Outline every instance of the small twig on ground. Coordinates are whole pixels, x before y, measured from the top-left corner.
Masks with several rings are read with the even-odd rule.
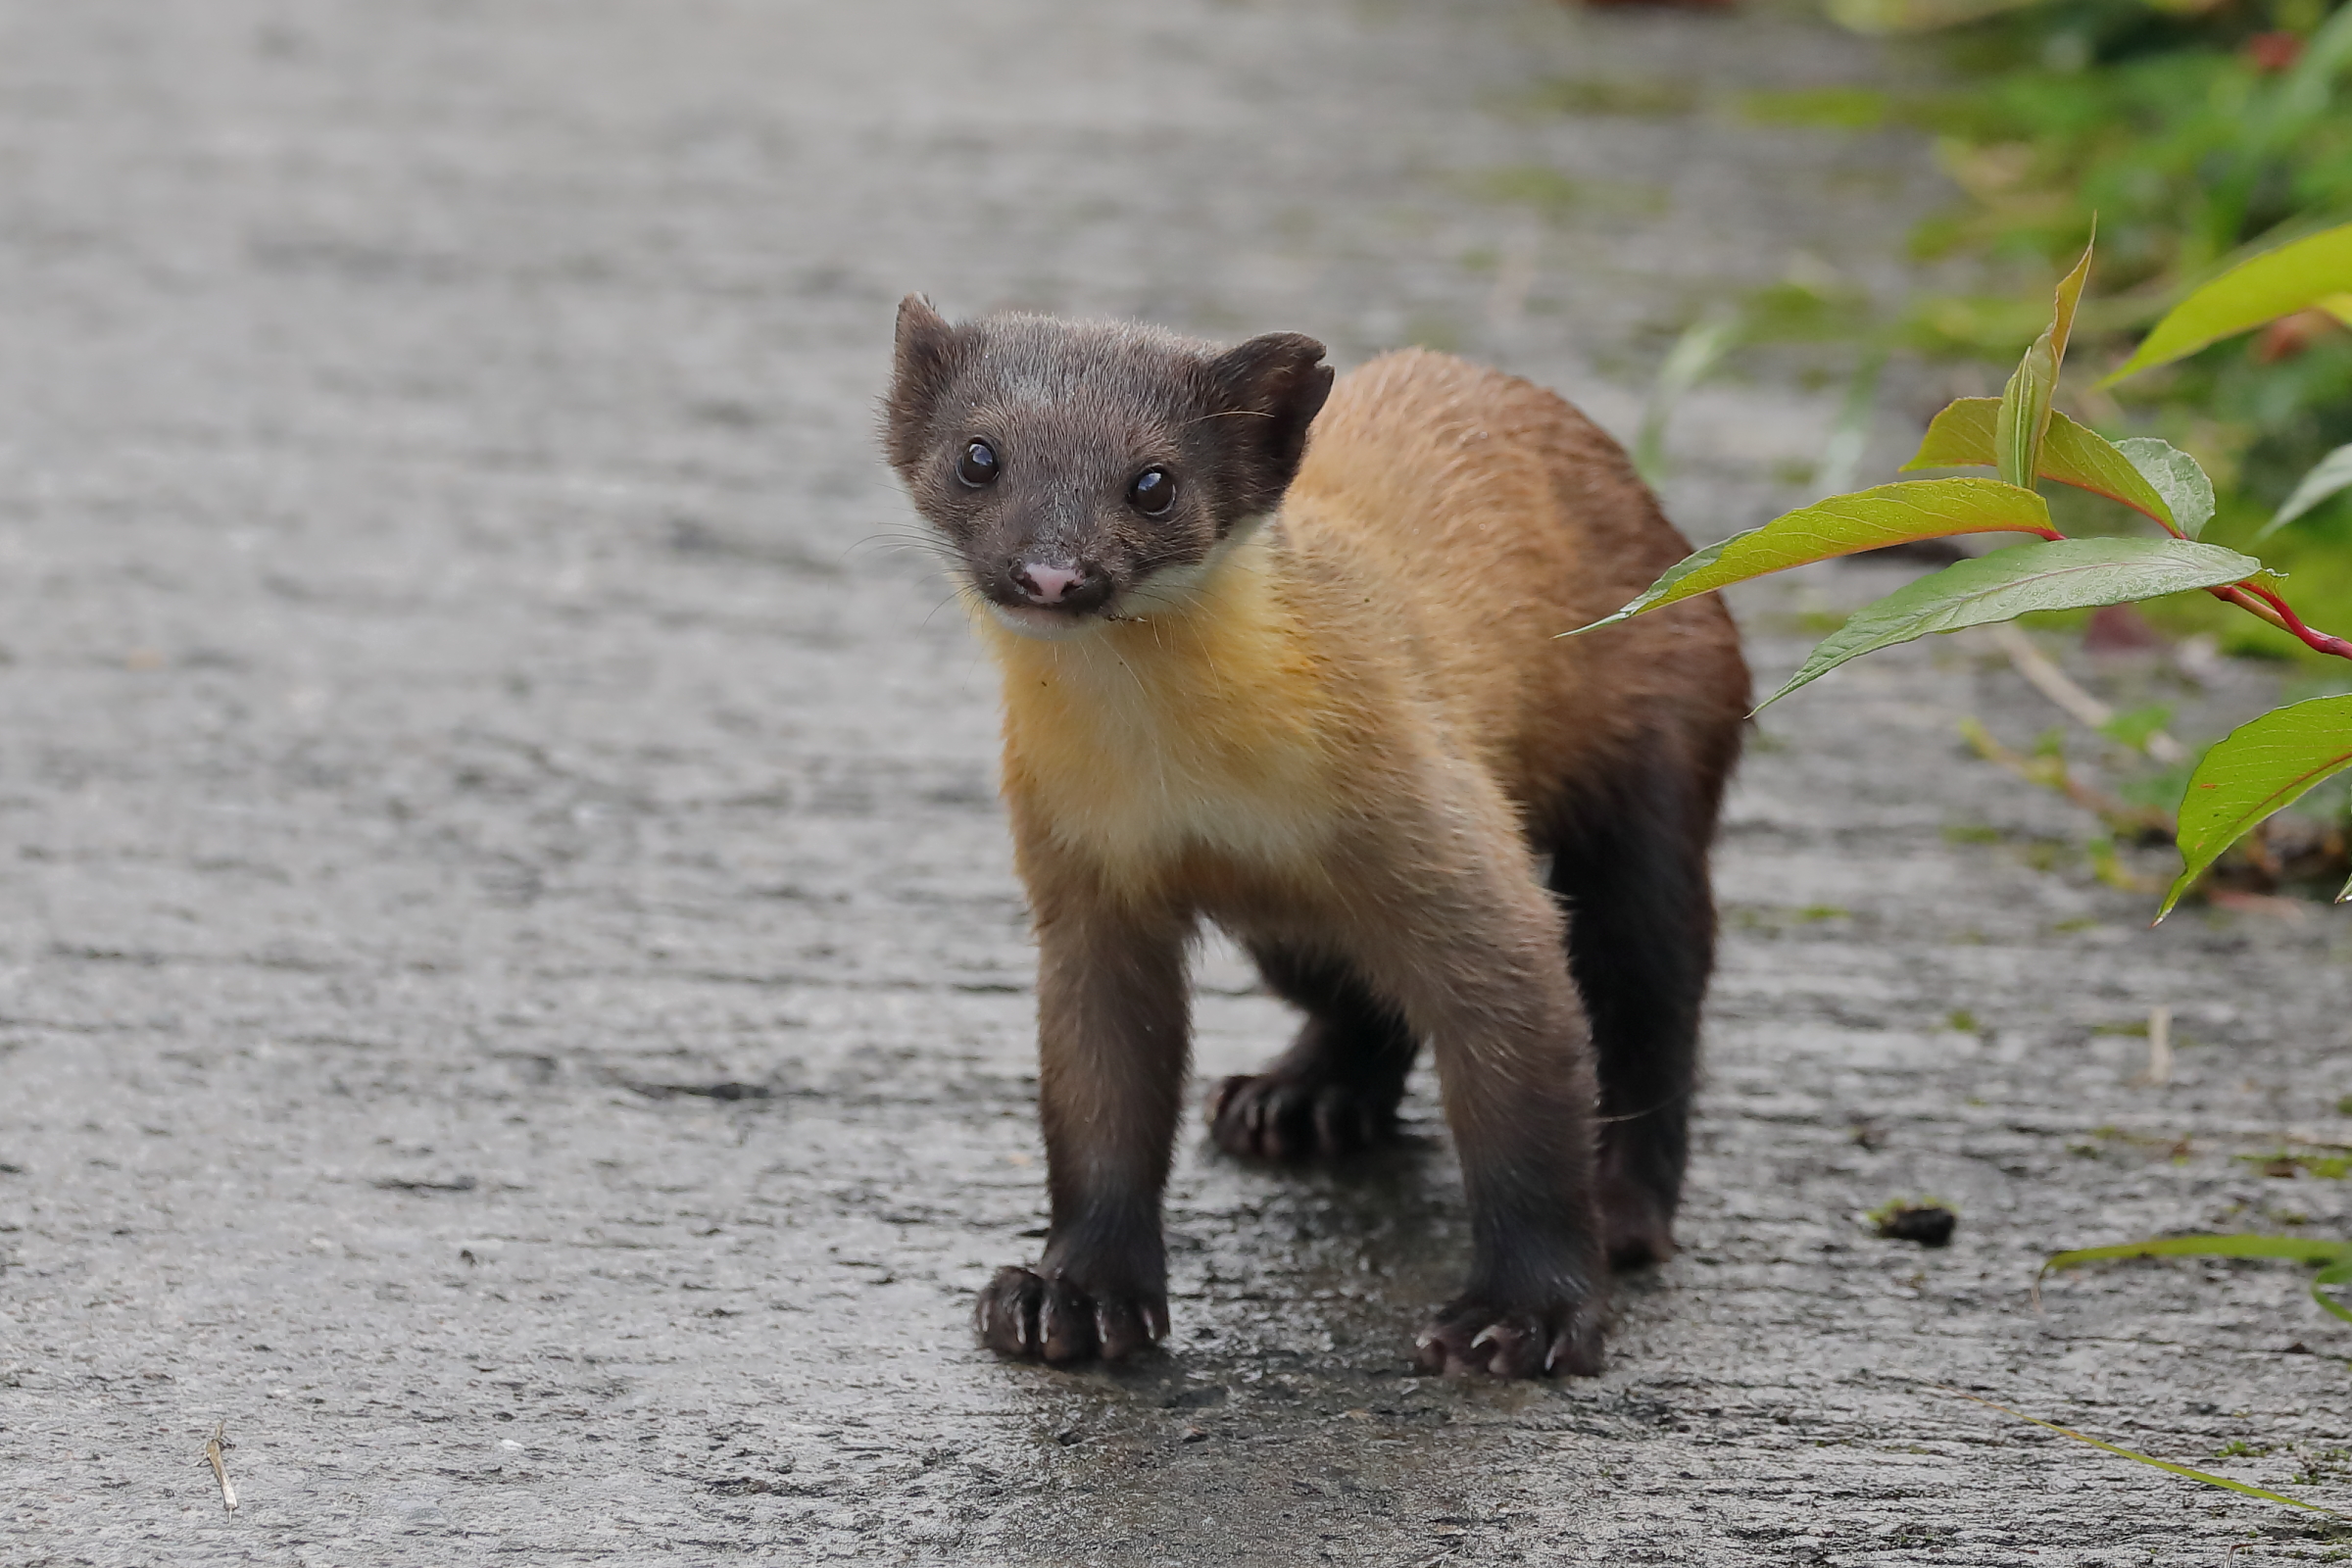
[[[2278,919],[2294,924],[2301,924],[2309,918],[2308,909],[2294,899],[2243,890],[2223,888],[2210,890],[2207,895],[2208,902],[2216,906],[2243,913]]]
[[[1979,755],[2031,783],[2058,790],[2074,803],[2097,814],[2113,833],[2159,842],[2171,840],[2177,832],[2177,825],[2170,813],[2129,804],[2077,778],[2061,759],[2032,757],[2016,752],[1999,741],[1978,720],[1970,716],[1960,723],[1962,735]]]
[[[204,1446],[203,1457],[209,1461],[215,1473],[220,1490],[225,1510],[232,1513],[239,1507],[235,1492],[226,1472],[223,1452],[234,1446],[225,1437],[225,1417],[217,1420],[216,1431]]]
[[[2171,1041],[2172,1010],[2169,1005],[2159,1004],[2151,1007],[2148,1022],[2148,1037],[2149,1047],[2147,1067],[2138,1081],[2143,1087],[2163,1087],[2171,1082],[2173,1071],[2173,1055]]]
[[[2114,710],[2072,679],[2012,623],[2004,623],[1991,628],[1991,639],[2023,677],[2077,721],[2093,730],[2102,732],[2115,718]],[[2151,730],[2141,747],[2153,759],[2168,765],[2177,765],[2188,760],[2184,747],[2164,729]]]

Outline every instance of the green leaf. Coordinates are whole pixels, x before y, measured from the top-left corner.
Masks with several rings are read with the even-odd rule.
[[[1849,384],[1813,476],[1814,494],[1824,496],[1848,493],[1865,453],[1879,386],[1888,357],[1883,347],[1866,352]]]
[[[1672,567],[1642,595],[1607,617],[1576,630],[1581,633],[1616,623],[1637,614],[1757,576],[1831,558],[1926,538],[1976,532],[2042,532],[2050,528],[2046,504],[2033,492],[1986,479],[1955,478],[1894,484],[1827,499],[1697,552]]]
[[[2039,475],[2117,500],[2172,529],[2178,528],[2171,506],[2123,450],[2063,415],[2052,412],[2039,461]],[[1994,437],[1999,400],[1980,398],[1957,400],[1935,416],[1916,456],[1904,466],[1904,472],[1914,469],[1997,465]]]
[[[2333,1315],[2348,1322],[2352,1322],[2352,1309],[2336,1301],[2327,1294],[2328,1289],[2352,1286],[2352,1254],[2348,1254],[2345,1258],[2323,1268],[2313,1279],[2311,1287],[2312,1294],[2320,1305]]]
[[[2097,726],[2099,733],[2136,751],[2144,752],[2152,735],[2166,728],[2173,718],[2173,705],[2157,703],[2114,713],[2107,721]]]
[[[1949,403],[1933,418],[1914,457],[1903,466],[1902,471],[1930,468],[1972,466],[1998,466],[1993,434],[2000,400],[1992,398],[1964,398]]]
[[[2352,443],[2333,450],[2305,475],[2276,514],[2254,537],[2259,540],[2307,513],[2333,495],[2352,486]]]
[[[2260,129],[2262,150],[2268,151],[2310,129],[2313,122],[2328,111],[2337,77],[2352,60],[2352,21],[2339,10],[2307,38],[2302,52],[2287,73]]]
[[[1873,130],[1887,122],[1892,107],[1889,95],[1882,90],[1847,85],[1745,92],[1739,105],[1744,117],[1759,123],[1807,126],[1851,131]]]
[[[1793,676],[1758,710],[1860,655],[1926,635],[2013,618],[2030,612],[2089,608],[2237,581],[2262,570],[2259,561],[2216,546],[2186,540],[2117,537],[2062,540],[2009,548],[1957,564],[1908,585],[1852,614],[1840,630],[1819,644]]]
[[[2185,865],[2166,896],[2157,919],[2167,915],[2196,877],[2238,838],[2320,783],[2352,764],[2352,695],[2315,698],[2278,709],[2242,725],[2208,750],[2194,771],[2179,813],[2179,846]]]
[[[2029,349],[2002,393],[1995,422],[1995,463],[2004,480],[2030,489],[2038,471],[2042,447],[2051,418],[2051,405],[2080,298],[2091,263],[2092,247],[2087,245],[2080,261],[2057,286],[2052,321]]]
[[[2210,480],[2194,458],[2154,437],[2134,437],[2112,444],[2112,450],[2122,455],[2154,491],[2162,496],[2180,534],[2193,540],[2215,513],[2215,494]]]
[[[1656,484],[1663,476],[1666,468],[1664,446],[1666,426],[1676,407],[1738,343],[1743,327],[1739,313],[1719,303],[1679,337],[1662,363],[1645,407],[1633,454],[1637,469],[1645,482]]]
[[[2328,229],[2247,260],[2193,292],[2163,318],[2126,364],[2100,383],[2104,386],[2189,354],[2210,344],[2352,290],[2352,223]]]
[[[2086,1262],[2150,1257],[2214,1257],[2278,1259],[2324,1265],[2312,1283],[2312,1294],[2324,1310],[2352,1323],[2352,1312],[2325,1294],[2328,1288],[2352,1284],[2352,1242],[2239,1234],[2233,1235],[2180,1237],[2064,1251],[2052,1255],[2043,1263],[2042,1272]]]
[[[2044,1271],[2089,1262],[2171,1256],[2264,1258],[2316,1263],[2330,1263],[2352,1257],[2352,1243],[2321,1239],[2237,1234],[2217,1236],[2184,1236],[2055,1252],[2043,1265]]]
[[[2042,0],[1828,0],[1827,13],[1839,26],[1865,34],[1906,33],[1945,28],[2010,11],[2037,6]]]
[[[1946,1392],[2088,1446],[2191,1480],[2243,1494],[2304,1510],[2344,1518],[2337,1510],[2190,1467],[2167,1461],[2094,1438],[2074,1429],[2031,1416],[1996,1402],[1953,1389],[1942,1388]]]

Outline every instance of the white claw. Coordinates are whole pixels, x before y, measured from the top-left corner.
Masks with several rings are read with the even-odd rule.
[[[1425,1331],[1416,1338],[1416,1349],[1426,1349],[1437,1342],[1438,1336],[1434,1331]]]
[[[1498,1331],[1503,1327],[1500,1323],[1491,1324],[1472,1340],[1470,1348],[1474,1349],[1487,1345],[1499,1343]]]

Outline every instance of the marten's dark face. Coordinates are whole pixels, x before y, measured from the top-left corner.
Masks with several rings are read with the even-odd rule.
[[[1293,334],[1266,335],[1227,352],[1146,327],[1007,315],[953,326],[912,295],[900,307],[894,380],[885,411],[887,452],[922,514],[952,548],[970,586],[1003,622],[1032,636],[1063,636],[1108,619],[1145,618],[1180,608],[1220,548],[1244,535],[1276,507],[1298,467],[1307,430],[1333,380],[1319,342]]]

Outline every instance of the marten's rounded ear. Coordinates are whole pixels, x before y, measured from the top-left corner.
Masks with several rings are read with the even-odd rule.
[[[1273,333],[1251,339],[1212,360],[1208,370],[1227,412],[1243,416],[1224,421],[1224,433],[1241,459],[1241,503],[1246,512],[1265,511],[1276,505],[1298,467],[1309,427],[1325,403],[1335,377],[1332,368],[1323,364],[1324,344],[1298,333]]]
[[[957,330],[936,312],[922,295],[909,293],[900,304],[896,324],[893,378],[885,409],[886,438],[892,463],[904,468],[917,461],[931,413],[954,374],[957,346]]]

